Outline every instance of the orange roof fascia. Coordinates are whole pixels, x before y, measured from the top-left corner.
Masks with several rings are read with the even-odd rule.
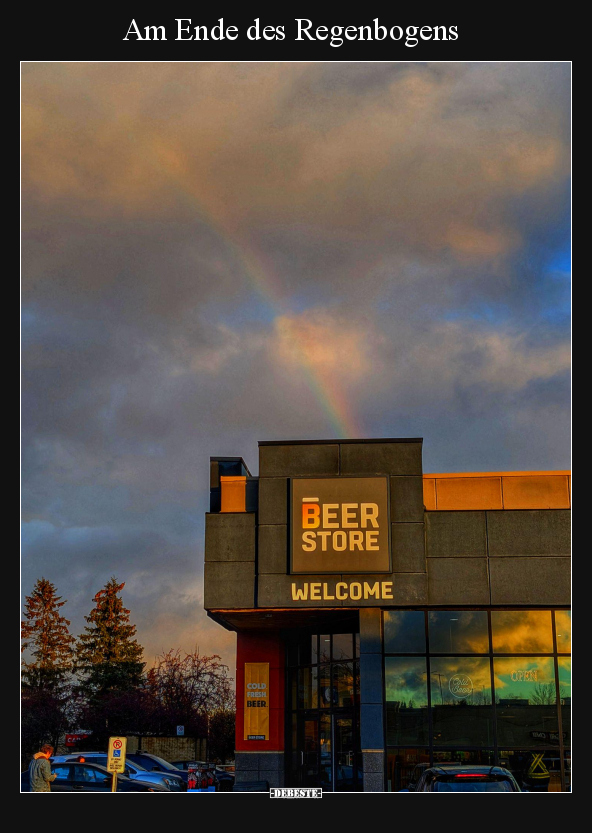
[[[489,472],[471,472],[449,473],[424,473],[423,478],[431,479],[436,478],[458,478],[502,476],[506,477],[513,476],[562,476],[571,475],[571,470],[558,470],[554,471],[523,471]]]

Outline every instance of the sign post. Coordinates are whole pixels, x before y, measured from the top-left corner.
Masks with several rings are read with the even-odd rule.
[[[111,737],[109,740],[107,766],[108,771],[112,773],[113,778],[111,791],[114,792],[117,790],[117,776],[118,772],[125,772],[126,747],[127,741],[127,737]]]

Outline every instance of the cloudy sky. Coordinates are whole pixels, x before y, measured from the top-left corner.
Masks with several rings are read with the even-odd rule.
[[[202,608],[204,513],[208,510],[209,455],[242,456],[257,475],[257,440],[357,437],[424,437],[424,472],[568,469],[570,465],[570,135],[570,65],[566,63],[24,63],[22,67],[22,594],[27,595],[42,575],[56,585],[75,635],[81,632],[95,593],[115,574],[149,663],[169,648],[217,652],[233,666],[235,637],[207,619]]]

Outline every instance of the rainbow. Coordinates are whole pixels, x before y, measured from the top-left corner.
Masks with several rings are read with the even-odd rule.
[[[284,299],[284,289],[271,264],[234,228],[223,210],[223,206],[205,208],[203,198],[198,199],[190,187],[191,173],[187,170],[182,156],[157,140],[152,143],[159,172],[166,172],[167,176],[184,195],[191,198],[192,206],[198,208],[200,218],[220,237],[243,267],[251,285],[269,309],[275,322],[279,317],[289,317],[290,312]],[[332,375],[312,363],[308,355],[302,334],[293,329],[290,336],[305,382],[330,423],[330,427],[336,439],[364,438],[365,434],[353,411],[344,391]]]

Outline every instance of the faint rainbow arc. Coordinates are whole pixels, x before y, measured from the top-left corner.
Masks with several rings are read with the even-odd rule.
[[[182,170],[182,160],[168,148],[160,146],[155,146],[160,171],[165,170],[169,179],[197,206],[201,218],[217,233],[243,266],[251,285],[270,309],[275,319],[284,316],[289,316],[290,312],[282,298],[282,288],[271,266],[265,266],[260,255],[234,230],[220,212],[205,208],[203,201],[198,198],[188,184],[190,176],[188,171]],[[292,341],[298,357],[304,380],[337,434],[337,439],[363,438],[365,434],[354,414],[343,389],[330,374],[312,363],[296,333],[292,333]]]

